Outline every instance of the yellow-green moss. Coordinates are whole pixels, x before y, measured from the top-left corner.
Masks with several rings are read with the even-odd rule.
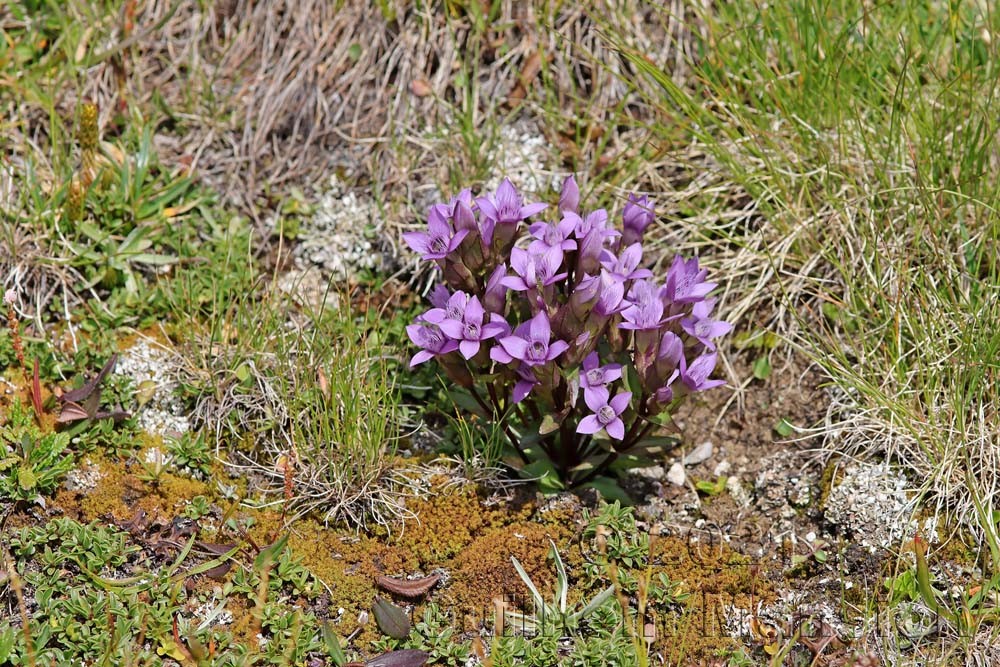
[[[737,553],[725,545],[698,543],[675,537],[662,537],[652,540],[651,549],[653,582],[662,573],[667,575],[671,581],[681,583],[683,592],[687,593],[682,612],[657,619],[663,645],[671,648],[668,660],[682,662],[709,659],[719,651],[736,647],[736,641],[729,637],[723,625],[726,615],[734,608],[749,614],[759,601],[767,604],[776,600],[773,584],[763,576],[750,558]]]

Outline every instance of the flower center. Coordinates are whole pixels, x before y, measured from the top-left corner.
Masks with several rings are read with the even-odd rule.
[[[602,425],[606,425],[615,420],[617,416],[613,408],[609,405],[603,405],[596,413],[597,419]]]
[[[536,361],[545,360],[548,350],[548,345],[544,341],[534,340],[529,344],[528,354],[531,359]]]
[[[558,229],[553,227],[547,227],[542,238],[547,246],[553,246],[560,245],[563,240],[562,236]]]
[[[696,323],[694,327],[695,335],[698,338],[705,338],[709,336],[711,332],[711,326],[709,322],[703,320]]]
[[[601,385],[605,383],[603,369],[599,368],[595,368],[586,372],[586,377],[588,384],[592,386]]]
[[[424,347],[429,348],[434,348],[441,345],[443,342],[443,338],[439,330],[428,327],[423,328],[424,336],[424,340],[425,344]]]
[[[443,253],[447,251],[448,245],[447,240],[442,237],[438,236],[433,238],[430,243],[430,249],[435,253]]]
[[[449,319],[458,320],[462,320],[462,311],[456,306],[450,305],[446,307],[446,317]]]
[[[466,338],[472,340],[479,339],[480,335],[480,330],[479,326],[474,323],[467,323],[465,330]]]

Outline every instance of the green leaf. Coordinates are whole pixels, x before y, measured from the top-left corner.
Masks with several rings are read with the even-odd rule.
[[[521,471],[523,477],[535,478],[540,491],[546,494],[557,493],[565,489],[565,486],[560,479],[558,472],[554,464],[546,458],[535,461],[523,467]]]
[[[377,596],[372,609],[378,626],[384,634],[396,639],[405,639],[410,633],[410,621],[403,609],[392,603]]]
[[[29,468],[23,467],[18,470],[18,483],[21,489],[25,491],[30,491],[35,488],[38,480],[36,474]]]
[[[783,418],[773,427],[777,434],[783,437],[790,437],[795,431],[795,427],[790,422]]]
[[[767,379],[770,376],[772,369],[770,362],[766,355],[756,359],[753,364],[753,374],[756,379],[763,380]]]
[[[725,489],[727,478],[724,476],[720,476],[717,480],[713,481],[709,480],[699,480],[695,482],[695,486],[696,490],[707,495],[713,496],[718,495],[724,491]]]
[[[328,655],[336,667],[343,667],[347,662],[346,657],[342,649],[338,636],[332,628],[328,620],[323,619],[320,625],[321,635]]]
[[[282,551],[286,548],[289,537],[287,532],[272,544],[264,548],[259,552],[254,561],[254,568],[259,571],[263,570],[266,567],[272,565],[276,562]]]

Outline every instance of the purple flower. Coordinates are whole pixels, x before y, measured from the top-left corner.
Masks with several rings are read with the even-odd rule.
[[[708,377],[714,369],[717,361],[717,355],[714,351],[700,356],[688,365],[685,358],[681,356],[679,374],[681,380],[690,393],[703,391],[726,384],[724,380],[708,380]]]
[[[652,284],[644,280],[636,280],[629,292],[628,298],[630,305],[621,312],[622,316],[625,321],[620,324],[620,328],[628,330],[645,331],[658,329],[665,321],[663,317],[664,311],[663,303],[654,295]]]
[[[565,217],[559,222],[545,223],[534,223],[529,227],[529,231],[535,238],[528,247],[528,252],[544,252],[552,248],[559,248],[564,251],[574,250],[577,246],[577,242],[569,238],[576,226],[573,219]]]
[[[424,320],[431,323],[438,324],[446,320],[461,321],[469,301],[469,295],[462,291],[457,291],[450,296],[442,307],[432,308],[423,315]]]
[[[507,267],[505,263],[500,263],[487,279],[483,300],[483,304],[486,309],[492,312],[503,313],[505,308],[506,301],[507,287],[502,284],[502,280],[506,277],[507,271]]]
[[[575,223],[574,234],[579,241],[578,246],[578,257],[577,272],[595,274],[600,267],[601,254],[609,240],[621,234],[619,232],[607,226],[608,218],[607,212],[602,208],[582,218],[575,214],[567,213],[566,217],[572,219]]]
[[[443,259],[450,253],[457,249],[469,231],[465,229],[455,231],[447,220],[440,208],[432,207],[428,217],[428,232],[412,232],[404,233],[403,237],[407,244],[425,260]]]
[[[691,317],[680,320],[682,329],[703,344],[708,350],[715,350],[715,345],[712,340],[730,332],[733,328],[731,324],[723,321],[712,320],[709,316],[717,299],[707,299],[696,303],[692,306]]]
[[[622,216],[624,233],[623,234],[623,244],[630,244],[642,240],[645,230],[654,220],[653,206],[647,196],[638,197],[634,194],[630,194],[627,202],[624,207]]]
[[[445,308],[451,295],[447,287],[444,283],[438,283],[432,290],[428,296],[428,299],[434,308]]]
[[[523,200],[509,179],[505,178],[493,195],[476,198],[476,202],[483,217],[483,237],[487,244],[491,243],[496,224],[515,225],[546,208],[547,204],[541,203],[523,204]]]
[[[608,401],[609,393],[606,388],[601,388],[585,394],[584,398],[587,405],[594,413],[581,419],[576,429],[576,433],[591,434],[605,430],[610,437],[619,440],[623,440],[625,436],[624,424],[620,416],[628,407],[632,394],[628,392],[621,392]]]
[[[417,323],[406,326],[407,333],[411,341],[422,349],[411,359],[409,366],[413,367],[436,356],[446,354],[458,349],[458,342],[448,339],[437,325],[423,320],[418,319]]]
[[[512,334],[499,339],[499,345],[491,349],[491,358],[500,363],[509,363],[515,359],[519,360],[532,367],[544,364],[554,359],[569,348],[569,344],[561,340],[551,341],[551,326],[545,311],[541,311],[530,320],[518,326]]]
[[[556,247],[543,252],[532,252],[517,248],[511,249],[511,267],[517,275],[504,278],[499,283],[515,291],[521,291],[550,285],[567,277],[567,272],[557,273],[562,263],[563,253],[560,248]]]
[[[708,272],[704,269],[699,270],[697,256],[685,262],[678,254],[674,259],[668,271],[665,285],[660,292],[660,296],[667,304],[682,303],[692,303],[702,300],[710,291],[716,287],[717,283],[703,282]]]
[[[518,380],[512,391],[512,399],[515,404],[523,400],[530,392],[533,387],[540,384],[531,371],[530,367],[522,364],[517,369]]]
[[[675,371],[683,358],[683,343],[679,336],[669,330],[663,334],[660,342],[655,362],[655,368],[657,376],[661,378],[665,378],[672,374],[676,375]],[[668,382],[672,382],[672,376]]]
[[[625,293],[624,288],[624,284],[620,281],[613,278],[605,271],[601,271],[599,279],[599,293],[596,305],[594,305],[593,312],[600,316],[605,318],[617,313],[628,305],[624,300]]]
[[[571,173],[563,182],[560,194],[558,208],[563,213],[568,212],[577,213],[580,199],[580,193],[577,184],[573,175]]]
[[[613,381],[622,378],[622,368],[620,364],[610,364],[599,367],[599,357],[597,351],[590,353],[583,361],[578,383],[585,393],[603,390],[607,391],[606,385]]]
[[[642,248],[640,243],[633,243],[624,250],[619,257],[615,257],[614,253],[606,249],[601,252],[601,265],[614,277],[621,281],[648,278],[654,276],[649,269],[637,269],[642,257]]]
[[[482,341],[495,337],[510,330],[504,319],[495,313],[491,314],[490,321],[484,324],[486,312],[477,297],[472,296],[468,301],[460,320],[452,319],[446,319],[439,324],[441,331],[450,338],[459,342],[459,349],[463,357],[470,359],[479,352]]]

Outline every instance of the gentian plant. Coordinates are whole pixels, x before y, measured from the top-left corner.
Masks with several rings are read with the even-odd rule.
[[[717,361],[715,340],[732,329],[730,324],[711,318],[717,300],[707,296],[716,286],[694,258],[675,257],[661,283],[642,265],[644,232],[654,220],[653,206],[647,197],[630,196],[623,209],[621,230],[611,225],[605,209],[585,213],[579,210],[580,192],[572,175],[565,180],[555,212],[543,203],[526,203],[510,181],[505,179],[496,192],[475,199],[468,189],[429,210],[427,231],[404,234],[405,242],[425,260],[436,263],[442,279],[429,296],[433,307],[406,328],[411,341],[420,348],[410,361],[412,366],[434,359],[456,386],[455,401],[500,425],[528,474],[542,478],[543,489],[588,486],[615,491],[611,474],[676,441],[662,435],[678,405],[690,395],[722,385],[724,381],[710,378]]]

